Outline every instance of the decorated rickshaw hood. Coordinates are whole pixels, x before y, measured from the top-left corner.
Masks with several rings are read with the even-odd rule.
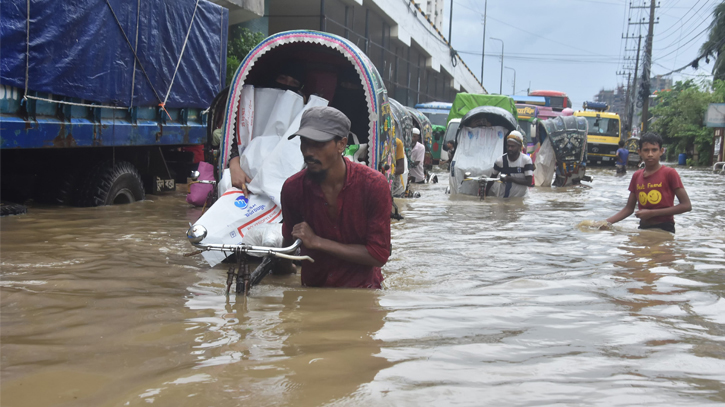
[[[508,111],[502,108],[494,106],[479,106],[468,111],[461,120],[461,124],[459,128],[466,127],[470,127],[470,123],[476,118],[483,117],[490,122],[492,126],[500,126],[505,128],[510,131],[516,130],[518,126],[517,119]]]
[[[336,50],[350,62],[355,69],[362,83],[368,108],[370,133],[369,138],[369,164],[371,168],[377,169],[382,159],[384,140],[380,140],[378,125],[381,106],[387,104],[387,92],[381,78],[374,65],[362,51],[351,42],[346,39],[330,33],[306,30],[295,30],[282,32],[268,37],[251,50],[244,59],[237,70],[230,85],[230,90],[226,105],[223,129],[223,137],[220,146],[219,169],[220,173],[228,166],[232,137],[234,137],[234,130],[241,91],[247,77],[252,68],[262,55],[282,45],[297,43],[318,44]]]

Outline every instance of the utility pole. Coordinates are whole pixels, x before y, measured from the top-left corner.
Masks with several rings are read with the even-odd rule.
[[[484,80],[484,73],[485,51],[485,46],[486,30],[487,8],[487,0],[485,0],[484,8],[483,25],[483,35],[482,56],[481,77],[481,84],[483,84]]]
[[[631,72],[628,73],[627,86],[625,102],[625,113],[629,112],[630,95],[631,85]],[[627,122],[626,121],[626,126],[625,131],[628,135],[628,133],[631,129],[631,124]],[[627,119],[625,116],[625,120]]]
[[[643,68],[641,90],[643,100],[642,113],[642,131],[643,133],[647,132],[649,125],[648,111],[649,107],[650,85],[650,73],[652,58],[653,32],[655,21],[655,8],[656,8],[654,0],[650,0],[650,12],[645,54],[643,62]]]
[[[452,46],[452,41],[451,37],[452,33],[452,26],[453,6],[453,0],[451,0],[450,4],[449,23],[449,33],[448,40],[450,48],[454,48]]]
[[[631,109],[628,113],[628,122],[630,126],[630,130],[633,123],[634,117],[634,110],[638,100],[637,95],[638,95],[637,88],[637,77],[639,65],[641,42],[642,37],[639,35],[638,43],[636,60],[635,67],[632,90],[632,102],[630,107]]]

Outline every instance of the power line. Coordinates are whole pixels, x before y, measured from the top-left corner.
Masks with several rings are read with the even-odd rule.
[[[690,11],[694,9],[702,0],[698,0],[692,7],[681,16],[679,20],[678,20],[669,27],[659,34],[660,35],[661,35],[667,32],[676,26],[678,22],[680,22],[689,12]]]
[[[693,15],[686,21],[680,26],[683,27],[703,9],[707,4],[708,3],[704,3],[697,12],[693,13]],[[662,37],[658,37],[658,40],[663,40],[672,36],[673,35],[677,33],[677,31],[673,31],[672,33],[666,36]],[[697,27],[701,26],[703,22],[705,22],[708,20],[702,20],[695,29],[697,29]],[[708,14],[712,14],[711,12]],[[695,30],[693,28],[693,30],[691,32]]]
[[[711,27],[708,26],[703,30],[688,41],[673,51],[672,51],[665,55],[657,58],[658,61],[676,52],[681,49],[688,44],[697,39]]]

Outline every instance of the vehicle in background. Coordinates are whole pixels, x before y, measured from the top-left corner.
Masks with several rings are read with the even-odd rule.
[[[618,114],[606,112],[610,108],[606,103],[598,102],[586,102],[582,105],[584,110],[574,112],[574,116],[586,118],[588,125],[587,148],[587,162],[600,164],[604,163],[613,165],[615,161],[616,152],[618,148],[618,144],[621,139],[621,122]]]
[[[561,111],[566,108],[572,108],[572,103],[566,93],[558,91],[542,90],[529,91],[528,96],[540,96],[545,98],[546,102],[545,106],[549,106],[556,111]]]
[[[450,194],[463,194],[483,197],[484,180],[492,175],[495,162],[505,153],[505,138],[510,132],[517,129],[518,125],[516,117],[506,109],[496,106],[484,105],[469,109],[461,119],[461,123],[456,134],[456,152],[450,165],[449,190]],[[501,100],[491,99],[494,103]],[[494,98],[498,96],[490,96]],[[508,99],[513,103],[512,99]]]
[[[461,120],[460,118],[456,118],[449,121],[448,125],[444,134],[443,147],[450,141],[455,141],[456,134],[458,130]],[[441,160],[450,161],[448,151],[446,146],[441,153]]]
[[[458,93],[451,107],[447,120],[448,124],[443,142],[444,146],[450,140],[456,141],[456,135],[459,128],[460,119],[472,109],[481,106],[493,106],[503,108],[517,119],[517,111],[515,103],[511,97],[504,95],[472,94],[466,93]],[[442,159],[448,160],[447,154]],[[458,119],[455,123],[451,121]]]
[[[537,133],[541,141],[541,147],[536,151],[535,158],[534,182],[535,186],[565,186],[579,184],[583,181],[591,181],[591,177],[586,176],[587,123],[586,119],[582,117],[566,116],[562,115],[551,119],[537,121]]]
[[[33,2],[7,1],[0,3],[0,52],[3,62],[0,66],[0,154],[3,198],[20,201],[33,199],[37,202],[82,206],[94,206],[134,202],[145,198],[145,194],[174,190],[178,182],[186,183],[193,163],[192,154],[178,151],[183,146],[199,146],[205,142],[207,121],[206,110],[225,82],[228,9],[205,0],[149,1],[133,5],[99,0],[77,0],[71,8],[64,2]]]
[[[636,166],[640,164],[641,159],[638,153],[639,147],[639,137],[633,136],[625,141],[625,147],[629,152],[628,158],[627,165]]]
[[[539,107],[534,105],[520,104],[516,104],[519,128],[521,129],[525,139],[526,151],[527,154],[531,154],[535,149],[537,137],[536,132],[537,127],[536,124],[538,116],[538,111]]]
[[[448,122],[447,118],[452,105],[452,103],[442,102],[428,102],[424,103],[415,104],[415,109],[426,116],[432,125],[432,140],[430,149],[432,164],[437,165],[440,159],[443,146],[443,136]]]
[[[515,95],[509,96],[513,99],[516,104],[521,104],[541,106],[547,106],[547,99],[542,96],[537,96]]]

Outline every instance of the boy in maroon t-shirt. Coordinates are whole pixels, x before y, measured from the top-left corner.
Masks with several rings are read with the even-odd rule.
[[[615,223],[624,219],[634,213],[635,205],[638,202],[638,210],[634,215],[640,219],[640,229],[658,228],[674,233],[675,229],[674,215],[690,211],[692,209],[689,197],[676,170],[660,165],[660,158],[663,153],[662,138],[654,133],[645,133],[639,140],[639,154],[646,167],[634,173],[631,180],[629,188],[630,194],[626,206],[616,214],[605,220],[610,223]],[[678,198],[678,205],[674,205],[674,196]]]

